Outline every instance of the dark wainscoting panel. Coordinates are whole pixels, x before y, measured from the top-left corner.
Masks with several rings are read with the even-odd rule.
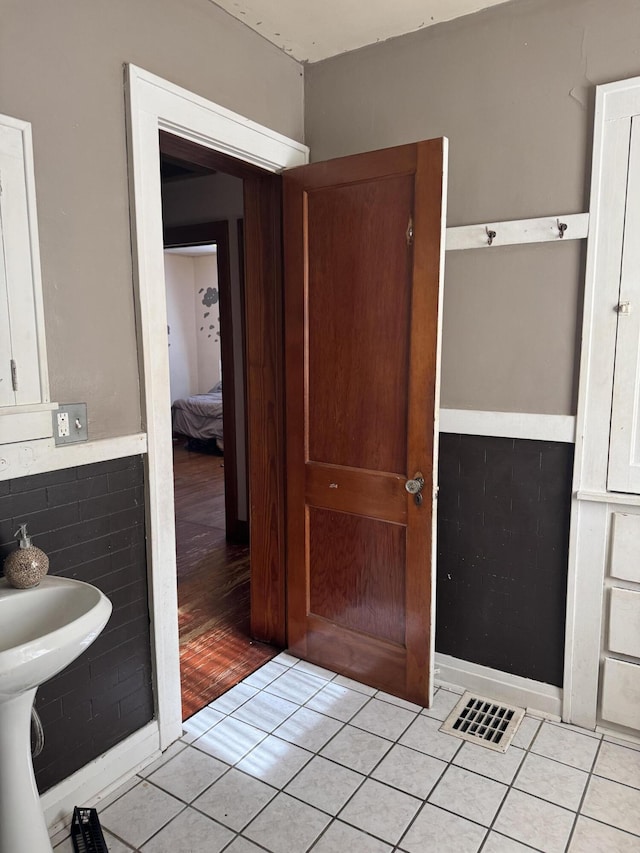
[[[13,534],[20,523],[27,522],[35,544],[50,556],[50,574],[80,579],[99,587],[111,599],[114,611],[104,631],[81,657],[39,689],[35,700],[45,733],[45,748],[34,763],[38,786],[41,793],[94,759],[151,720],[154,713],[152,687],[145,548],[143,462],[141,457],[133,457],[0,482],[0,565],[14,546]]]
[[[562,686],[571,487],[574,447],[565,443],[450,434],[440,434],[436,632],[436,650],[444,654],[556,686]]]

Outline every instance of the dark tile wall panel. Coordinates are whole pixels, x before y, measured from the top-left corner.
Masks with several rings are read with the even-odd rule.
[[[436,627],[436,650],[455,657],[556,686],[562,686],[573,444],[449,434],[440,434]]]
[[[143,462],[141,457],[133,457],[0,482],[0,564],[15,545],[13,535],[20,523],[27,522],[35,544],[50,556],[50,574],[75,578],[94,584],[110,598],[114,611],[104,631],[81,657],[39,689],[35,701],[45,731],[45,749],[34,763],[38,787],[42,793],[150,721],[154,714],[151,670],[145,546]]]

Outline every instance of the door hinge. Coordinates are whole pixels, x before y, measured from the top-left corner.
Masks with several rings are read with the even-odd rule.
[[[406,236],[407,246],[409,247],[413,245],[414,233],[413,219],[410,216],[406,232]]]
[[[11,372],[12,388],[15,393],[18,389],[17,366],[15,360],[11,359],[10,363],[11,367]]]

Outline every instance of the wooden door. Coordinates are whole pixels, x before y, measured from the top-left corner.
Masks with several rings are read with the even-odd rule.
[[[288,647],[297,655],[404,698],[429,705],[432,684],[434,539],[440,309],[444,231],[443,226],[446,140],[438,139],[297,168],[284,173],[285,329],[287,460]],[[406,491],[407,480],[424,479],[421,504]]]

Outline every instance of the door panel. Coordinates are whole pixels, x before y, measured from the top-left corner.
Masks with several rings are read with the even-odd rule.
[[[403,526],[357,515],[309,507],[308,513],[309,547],[309,613],[334,622],[338,625],[400,644],[404,643],[405,563],[405,530]]]
[[[314,321],[308,324],[309,370],[309,403],[308,426],[310,460],[382,471],[403,471],[406,458],[406,408],[408,351],[410,259],[405,234],[413,204],[413,177],[405,175],[338,187],[317,188],[307,195],[308,251],[313,263],[309,265],[308,314]],[[394,297],[381,304],[387,295],[386,282],[402,282]],[[405,223],[390,241],[389,237],[395,221]],[[330,365],[349,365],[349,370],[327,370]],[[354,244],[360,242],[368,248],[363,252],[354,252]],[[354,384],[368,392],[364,395],[357,393]]]
[[[340,466],[309,462],[306,466],[306,503],[311,506],[323,505],[328,508],[348,512],[357,499],[359,506],[359,512],[366,516],[383,519],[400,524],[406,524],[407,516],[407,504],[403,478],[397,475],[365,470],[358,470]],[[336,487],[339,474],[340,486]]]
[[[430,703],[433,628],[432,593],[437,400],[446,140],[434,140],[294,169],[284,174],[285,302],[286,313],[288,622],[289,648],[303,657],[416,702]],[[425,481],[420,506],[406,490],[405,482],[419,472]]]

